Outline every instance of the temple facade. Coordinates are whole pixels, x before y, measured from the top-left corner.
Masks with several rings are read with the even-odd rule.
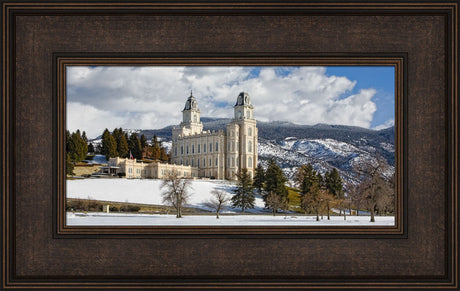
[[[182,111],[183,119],[179,126],[172,128],[171,164],[157,162],[143,163],[134,159],[110,158],[107,168],[109,174],[125,173],[126,178],[162,178],[172,171],[176,171],[181,178],[203,178],[237,180],[236,174],[243,168],[247,168],[249,175],[253,178],[258,159],[257,151],[258,131],[249,94],[242,91],[238,96],[234,107],[234,117],[231,122],[227,124],[225,130],[211,131],[203,130],[203,125],[200,119],[200,111],[196,99],[191,92]]]
[[[197,169],[198,177],[203,177],[234,180],[237,174],[241,168],[247,168],[251,178],[257,165],[257,140],[258,132],[255,120],[253,116],[253,108],[249,94],[241,91],[234,106],[234,117],[230,123],[226,125],[226,129],[217,131],[204,131],[202,122],[200,120],[200,112],[196,98],[191,93],[186,102],[183,111],[183,119],[179,126],[172,129],[172,137],[171,162],[176,165],[190,166]]]

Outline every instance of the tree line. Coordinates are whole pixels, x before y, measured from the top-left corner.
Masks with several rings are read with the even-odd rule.
[[[101,154],[105,156],[107,160],[114,157],[128,158],[132,157],[138,159],[147,158],[155,160],[159,160],[165,162],[169,162],[170,157],[165,148],[158,139],[155,134],[149,143],[147,139],[143,134],[139,137],[137,133],[128,134],[124,132],[122,128],[115,128],[111,134],[107,128],[103,131],[101,144],[96,147],[88,140],[85,131],[81,132],[78,128],[75,132],[66,131],[66,175],[74,175],[73,171],[76,163],[83,161],[89,154]]]
[[[394,174],[387,178],[389,166],[387,162],[382,157],[378,156],[374,161],[365,161],[355,166],[359,182],[355,184],[350,183],[346,185],[347,189],[345,194],[345,184],[340,177],[338,172],[335,168],[323,175],[313,169],[311,164],[301,166],[294,177],[301,196],[301,208],[306,213],[315,214],[317,222],[320,216],[326,213],[329,219],[330,211],[332,207],[339,209],[339,215],[343,214],[346,220],[346,208],[351,215],[353,208],[358,216],[360,209],[364,209],[368,211],[370,215],[370,221],[375,223],[375,214],[385,215],[394,213]]]
[[[265,208],[270,209],[274,215],[281,210],[285,212],[293,205],[298,202],[290,201],[289,191],[293,192],[300,196],[300,208],[307,214],[315,214],[317,221],[326,214],[329,220],[332,208],[339,209],[339,215],[343,215],[346,220],[346,208],[351,215],[352,206],[356,209],[358,216],[361,206],[368,210],[371,215],[371,222],[375,222],[374,213],[385,214],[394,213],[394,175],[387,179],[385,175],[388,165],[383,159],[378,158],[373,162],[366,162],[359,165],[359,183],[355,185],[347,185],[347,191],[345,191],[345,184],[336,168],[322,174],[316,171],[311,164],[303,165],[297,170],[295,177],[296,189],[290,188],[285,185],[287,179],[283,172],[272,158],[268,163],[266,171],[259,163],[253,179],[246,168],[241,169],[236,175],[238,179],[237,185],[233,191],[234,195],[230,197],[222,190],[213,190],[210,200],[204,204],[215,211],[219,219],[219,212],[229,206],[233,208],[241,208],[242,212],[255,207],[255,199],[257,194],[261,196],[265,203]],[[172,171],[163,181],[163,202],[176,207],[178,218],[182,217],[182,208],[187,202],[190,197],[188,191],[191,181],[187,179],[181,179],[176,171]]]
[[[139,160],[144,157],[146,158],[168,162],[170,157],[166,152],[166,150],[158,139],[156,135],[152,137],[150,144],[144,134],[139,137],[137,133],[133,133],[130,135],[124,132],[122,128],[116,128],[111,132],[107,129],[105,129],[102,135],[102,141],[100,147],[95,151],[105,155],[106,159],[115,157],[128,158],[132,157]]]
[[[81,134],[79,129],[72,133],[68,130],[66,130],[66,141],[65,145],[66,149],[66,175],[73,175],[74,165],[76,163],[83,161],[87,155],[88,151],[88,139],[84,130]]]

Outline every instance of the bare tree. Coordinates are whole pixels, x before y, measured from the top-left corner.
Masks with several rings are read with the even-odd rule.
[[[226,208],[230,199],[226,192],[219,190],[213,190],[212,192],[211,190],[212,197],[209,201],[205,203],[206,206],[211,208],[215,210],[216,212],[216,218],[219,219],[219,213]]]
[[[275,216],[277,211],[282,208],[286,213],[288,205],[287,200],[286,198],[276,194],[275,192],[271,191],[270,191],[268,195],[266,197],[266,206],[268,209],[272,209],[273,216]]]
[[[362,189],[361,184],[357,184],[355,185],[349,184],[348,186],[349,208],[350,214],[351,216],[351,212],[352,204],[356,210],[356,215],[359,216],[359,210],[363,202],[363,197],[361,187]]]
[[[361,178],[361,182],[358,188],[358,193],[360,193],[363,201],[369,211],[370,211],[371,217],[370,221],[375,223],[375,211],[378,205],[381,204],[390,203],[388,197],[394,190],[389,186],[388,178],[384,176],[388,168],[388,163],[380,156],[378,156],[374,162],[366,162],[360,165],[358,169]]]
[[[191,186],[190,180],[184,179],[179,178],[178,171],[173,170],[167,174],[163,180],[162,187],[164,190],[162,194],[163,199],[163,203],[171,205],[176,209],[177,213],[176,218],[182,218],[182,208],[187,202],[189,198],[188,190]]]
[[[330,205],[334,198],[332,195],[326,188],[322,187],[319,192],[319,198],[321,205],[321,215],[323,218],[323,211],[325,208],[327,215],[327,219],[330,220]]]

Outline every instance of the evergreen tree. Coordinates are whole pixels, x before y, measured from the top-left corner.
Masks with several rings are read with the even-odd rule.
[[[133,156],[135,158],[139,160],[142,159],[142,150],[140,140],[137,134],[136,133],[132,133],[129,139],[128,144],[129,150]]]
[[[73,172],[74,168],[74,164],[72,162],[70,158],[70,154],[68,153],[66,153],[66,175],[68,175],[72,176],[76,174]]]
[[[325,186],[328,191],[336,198],[341,200],[344,196],[343,186],[343,182],[336,168],[333,168],[330,172],[326,172],[325,177]]]
[[[295,176],[295,179],[300,189],[301,199],[301,205],[302,209],[306,212],[311,212],[315,213],[317,217],[317,222],[319,219],[319,215],[323,202],[328,199],[325,188],[322,186],[323,182],[322,175],[314,170],[311,164],[306,165],[302,165],[298,170]]]
[[[117,144],[115,139],[110,133],[107,128],[105,129],[102,136],[102,143],[101,154],[105,155],[106,159],[109,160],[109,158],[116,157],[118,156],[117,148]]]
[[[73,162],[79,162],[83,160],[84,160],[87,155],[88,149],[87,145],[80,135],[80,131],[78,130],[72,134],[71,133],[69,146],[70,148],[68,153],[70,154],[70,160]]]
[[[160,142],[158,140],[156,135],[154,133],[151,144],[152,144],[152,158],[156,160],[161,159],[161,153]]]
[[[266,193],[274,192],[277,195],[287,198],[288,194],[287,188],[285,187],[285,183],[287,180],[283,172],[276,163],[274,159],[270,159],[267,170],[265,173],[265,189]],[[266,196],[263,198],[266,199]]]
[[[71,159],[71,151],[73,147],[72,144],[71,140],[71,136],[69,130],[66,130],[66,174],[69,175],[74,175],[73,171],[74,167],[74,166]]]
[[[237,207],[241,207],[243,213],[247,209],[254,208],[255,201],[254,190],[252,183],[251,178],[248,172],[247,168],[243,168],[237,175],[238,181],[238,186],[234,191],[235,195],[231,199],[232,203],[232,207],[236,208]]]
[[[144,134],[142,134],[140,138],[140,141],[142,149],[144,149],[148,144],[147,145],[147,140]]]
[[[316,220],[319,221],[319,214],[322,204],[322,195],[320,183],[320,174],[314,174],[311,178],[308,189],[305,189],[305,193],[301,197],[301,205],[302,209],[306,212],[312,212],[316,214]]]
[[[112,134],[116,141],[117,145],[117,152],[119,157],[125,158],[129,156],[129,152],[128,143],[124,134],[122,128],[114,129],[113,134]]]
[[[87,132],[83,131],[81,136],[83,140],[84,140],[87,145],[88,143],[88,139],[86,135],[86,133]]]
[[[300,189],[300,193],[303,195],[307,194],[311,188],[312,184],[316,179],[317,174],[315,170],[313,168],[311,164],[306,164],[308,165],[303,165],[298,169],[296,174],[295,176],[295,180],[297,183]]]
[[[70,130],[66,130],[66,153],[70,153],[71,149],[71,135],[69,131]]]
[[[261,164],[258,164],[257,168],[256,168],[254,177],[253,182],[253,186],[256,188],[259,195],[263,193],[262,192],[265,180],[265,172]]]
[[[161,147],[160,150],[160,160],[166,162],[170,161],[169,160],[169,157],[164,147]]]
[[[94,153],[95,151],[94,145],[90,142],[88,146],[88,152],[90,153]]]

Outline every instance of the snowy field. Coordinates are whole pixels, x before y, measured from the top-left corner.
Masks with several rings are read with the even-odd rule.
[[[264,201],[258,196],[255,203],[255,208],[246,210],[250,215],[233,215],[242,212],[239,208],[228,208],[222,212],[223,214],[219,220],[213,215],[186,215],[181,219],[176,219],[175,215],[106,213],[67,213],[67,225],[394,225],[394,217],[376,217],[376,223],[369,223],[369,216],[348,216],[346,221],[342,216],[331,216],[331,220],[327,220],[325,215],[323,220],[317,222],[316,217],[292,214],[286,216],[281,213],[276,216],[271,215],[270,211],[264,208]],[[67,180],[67,198],[75,198],[107,201],[162,205],[161,188],[162,180],[152,179],[99,178],[83,179]],[[233,194],[234,183],[227,181],[211,180],[191,180],[190,199],[188,206],[206,210],[211,210],[204,204],[212,198],[211,191],[215,189],[225,191],[230,198]]]
[[[279,213],[277,216],[267,215],[221,215],[219,219],[212,215],[186,215],[179,219],[172,215],[128,214],[108,213],[67,213],[67,225],[76,226],[100,226],[104,225],[113,226],[117,225],[140,226],[156,226],[160,225],[175,226],[232,226],[253,225],[251,226],[266,225],[275,226],[279,225],[302,226],[323,226],[327,225],[334,226],[390,226],[394,225],[394,217],[375,217],[376,223],[369,223],[369,216],[348,216],[345,221],[342,216],[331,216],[331,220],[327,220],[326,215],[323,220],[317,221],[315,216],[306,216],[302,215],[294,216],[285,216]]]
[[[67,198],[75,198],[108,201],[136,203],[158,205],[162,205],[161,186],[162,180],[156,179],[136,179],[114,178],[95,178],[91,179],[83,179],[67,180]],[[212,210],[203,205],[212,198],[211,191],[215,189],[227,192],[230,198],[233,194],[232,190],[236,187],[234,183],[228,181],[216,180],[191,180],[191,188],[189,189],[190,199],[188,206],[208,210]],[[254,213],[265,212],[264,203],[261,197],[256,197],[255,209],[250,209],[245,211]],[[229,208],[226,212],[240,212],[239,208]]]

